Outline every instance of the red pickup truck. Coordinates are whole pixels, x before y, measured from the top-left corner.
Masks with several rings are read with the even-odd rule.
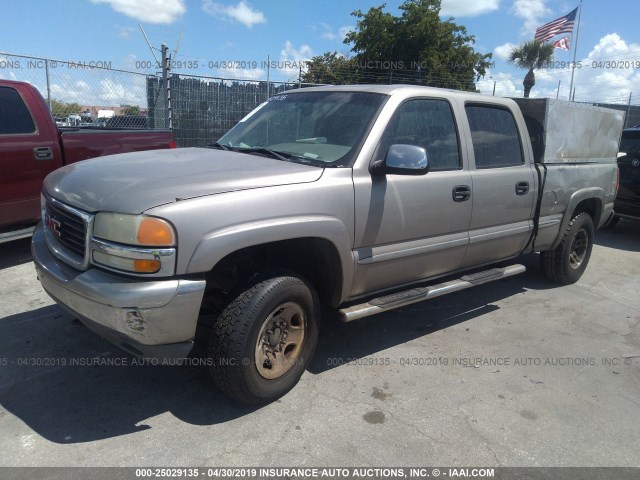
[[[91,158],[112,154],[145,150],[175,148],[176,144],[170,130],[136,130],[84,128],[58,128],[46,103],[37,89],[29,83],[0,80],[0,243],[30,235],[33,226],[40,218],[40,194],[43,181],[47,174],[65,165]]]

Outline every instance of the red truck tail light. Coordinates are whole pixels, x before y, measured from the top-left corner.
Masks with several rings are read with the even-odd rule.
[[[168,148],[177,148],[177,144],[175,140],[171,140],[168,144]]]

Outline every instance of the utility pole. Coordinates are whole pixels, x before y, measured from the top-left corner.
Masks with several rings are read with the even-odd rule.
[[[579,35],[582,7],[583,2],[580,0],[578,16],[578,21],[577,25],[575,42],[574,47],[574,53],[573,57],[571,77],[569,89],[569,93],[571,96],[572,90],[575,92],[573,85],[574,83],[574,78],[576,63],[577,50],[578,46]]]
[[[51,97],[50,86],[49,67],[49,63],[48,59],[45,59],[45,71],[46,75],[47,95],[47,101],[49,108],[50,112],[51,110]]]
[[[168,46],[162,43],[161,47],[162,77],[164,93],[164,118],[165,128],[172,129],[171,114],[169,77],[170,63],[170,57],[168,54]]]
[[[268,55],[267,58],[267,101],[270,97],[270,55]]]

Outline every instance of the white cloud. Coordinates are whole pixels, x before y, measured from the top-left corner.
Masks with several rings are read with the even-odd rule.
[[[338,36],[335,32],[331,31],[324,31],[320,36],[321,39],[330,40],[330,41],[334,41],[338,40]]]
[[[547,22],[553,20],[550,18],[543,21],[542,18],[552,14],[551,10],[546,5],[546,0],[515,0],[515,1],[511,9],[511,13],[524,20],[524,25],[522,29],[522,36],[533,36],[537,28]]]
[[[304,66],[304,62],[312,58],[314,54],[312,49],[309,45],[303,44],[299,48],[295,48],[291,42],[287,40],[283,48],[280,53],[280,61],[276,63],[278,72],[288,80],[296,80],[299,76],[300,72],[300,68]]]
[[[324,31],[320,34],[320,38],[332,41],[336,41],[342,43],[349,32],[354,30],[355,27],[351,26],[343,26],[338,29],[337,32],[328,24],[324,23],[320,23],[320,25]],[[318,28],[313,27],[314,31]]]
[[[614,103],[626,103],[631,92],[640,97],[640,71],[634,66],[640,50],[640,44],[626,42],[615,32],[602,37],[582,62],[583,68],[576,69],[574,84],[576,88],[576,100],[597,101],[606,101]]]
[[[324,31],[320,34],[320,38],[332,41],[338,40],[338,35],[334,32],[332,27],[328,24],[324,23],[320,23],[320,25]],[[313,29],[316,30],[315,26]]]
[[[140,21],[158,24],[169,24],[177,20],[186,10],[184,0],[90,0],[95,4],[108,4],[116,11]]]
[[[131,27],[116,26],[117,33],[119,37],[126,39],[129,39],[135,30],[135,28]]]
[[[253,69],[229,68],[224,69],[218,69],[217,74],[221,77],[226,79],[245,80],[264,80],[267,78],[267,74],[266,70],[261,68]]]
[[[502,60],[507,61],[509,57],[511,52],[516,46],[515,44],[511,43],[506,43],[504,44],[499,46],[495,48],[493,53],[497,57]]]
[[[125,104],[137,105],[143,108],[147,105],[145,76],[140,75],[130,76],[126,75],[110,78],[104,71],[88,71],[86,72],[73,72],[73,74],[60,74],[53,76],[50,88],[51,98],[56,100],[83,105],[102,105],[118,106]],[[46,99],[46,87],[39,89]],[[83,79],[77,79],[78,74],[83,74]]]
[[[494,91],[494,85],[495,87],[495,92],[496,96],[522,96],[522,88],[518,89],[516,86],[518,81],[511,73],[492,73],[488,72],[484,78],[476,82],[476,88],[482,93],[488,95],[492,95]]]
[[[342,41],[343,41],[348,33],[355,30],[355,26],[343,26],[338,30],[338,34],[341,42]]]
[[[473,1],[465,0],[442,0],[440,15],[443,16],[466,17],[473,17],[497,10],[500,4],[500,0],[477,0]]]
[[[146,105],[146,87],[145,83],[135,79],[128,85],[109,79],[104,79],[99,82],[100,87],[95,94],[100,100],[110,105]]]
[[[587,55],[577,59],[580,68],[576,68],[574,77],[575,101],[611,103],[626,103],[631,92],[635,98],[640,97],[640,69],[634,67],[640,51],[640,44],[628,43],[616,33],[611,33],[602,37]],[[559,67],[536,71],[536,84],[531,92],[531,97],[556,97],[559,81],[560,85],[559,99],[569,99],[569,89],[571,82],[571,69],[569,65],[574,53],[557,51],[553,65]],[[492,95],[494,82],[496,82],[496,95],[505,96],[522,96],[522,82],[526,73],[522,70],[515,70],[511,73],[492,72],[477,83],[477,87],[485,94]],[[499,50],[506,50],[503,45],[494,49],[497,56]]]
[[[204,0],[202,4],[202,9],[210,15],[227,20],[240,23],[250,28],[257,24],[266,23],[267,20],[263,12],[256,10],[248,3],[242,0],[235,5],[226,5],[209,0]]]
[[[309,45],[301,45],[299,49],[296,49],[291,42],[287,40],[284,47],[281,51],[281,60],[306,60],[310,59],[313,55],[313,51]]]

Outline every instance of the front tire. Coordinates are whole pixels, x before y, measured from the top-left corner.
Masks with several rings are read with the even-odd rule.
[[[229,303],[217,320],[209,343],[210,371],[215,384],[228,395],[244,403],[255,404],[267,403],[284,395],[296,385],[309,362],[317,344],[319,311],[317,296],[311,287],[302,279],[294,275],[256,277]]]
[[[588,264],[593,246],[594,232],[593,221],[588,213],[582,212],[575,215],[570,222],[559,245],[553,250],[541,252],[540,257],[541,265],[547,278],[562,284],[572,284],[578,281],[584,272]]]

